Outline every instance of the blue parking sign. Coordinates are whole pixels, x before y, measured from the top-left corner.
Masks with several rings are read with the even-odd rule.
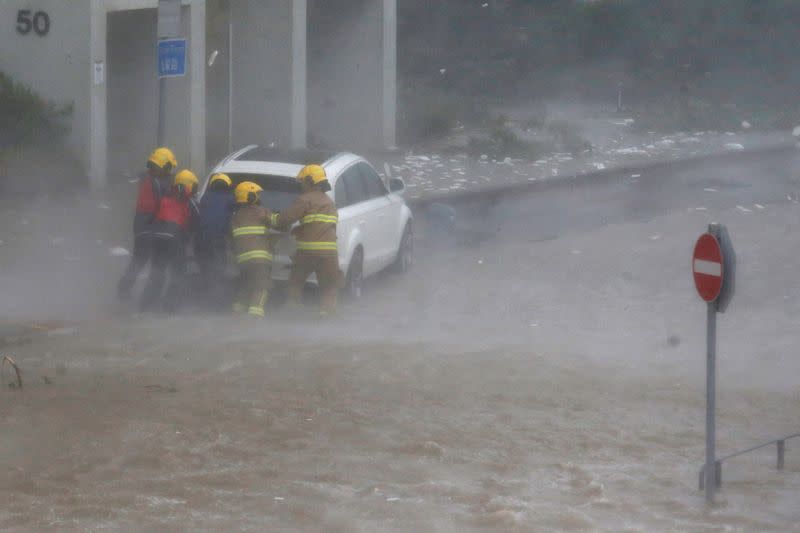
[[[158,42],[158,78],[171,77],[178,77],[185,76],[186,72],[186,39],[165,39]]]

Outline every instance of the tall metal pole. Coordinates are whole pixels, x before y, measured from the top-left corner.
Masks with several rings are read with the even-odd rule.
[[[159,80],[158,99],[158,115],[157,138],[157,146],[164,146],[166,118],[166,114],[165,110],[166,106],[165,102],[166,96],[166,78],[160,76]]]
[[[707,395],[706,404],[706,451],[705,476],[705,494],[707,503],[713,503],[716,486],[715,428],[716,378],[716,333],[717,301],[707,303],[707,360],[706,391]],[[719,224],[713,223],[708,225],[708,232],[719,240]]]
[[[228,154],[232,153],[233,127],[233,88],[234,84],[233,69],[233,17],[232,8],[229,2],[228,13],[229,18],[228,33],[229,31],[228,40]]]
[[[708,302],[707,307],[707,381],[706,385],[707,393],[706,418],[706,453],[705,476],[705,494],[707,503],[713,503],[716,484],[715,429],[715,398],[716,366],[716,302]]]

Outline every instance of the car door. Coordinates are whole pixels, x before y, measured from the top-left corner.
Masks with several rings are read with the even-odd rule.
[[[367,193],[375,209],[370,219],[370,231],[374,232],[377,250],[378,270],[388,266],[395,258],[399,244],[399,232],[398,228],[400,215],[400,206],[389,199],[388,191],[377,172],[367,162],[361,162],[356,165],[366,183]]]
[[[381,269],[381,237],[377,222],[387,199],[371,197],[367,186],[367,182],[359,168],[357,162],[343,171],[337,182],[341,181],[345,196],[347,205],[339,210],[339,218],[348,220],[342,228],[342,238],[349,239],[353,231],[360,231],[364,251],[364,259],[363,270],[365,275],[370,275]]]

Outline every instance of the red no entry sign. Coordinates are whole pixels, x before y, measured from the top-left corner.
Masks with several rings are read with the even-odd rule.
[[[695,246],[693,256],[693,274],[696,287],[701,298],[707,302],[712,302],[719,296],[723,283],[723,258],[721,248],[717,239],[709,233],[704,233],[698,240]]]

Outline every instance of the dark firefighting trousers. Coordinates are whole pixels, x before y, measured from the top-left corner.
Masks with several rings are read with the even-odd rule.
[[[208,307],[217,310],[227,309],[230,304],[230,297],[226,288],[227,249],[226,240],[222,237],[215,238],[211,237],[206,238],[202,237],[195,243],[195,256],[199,265],[201,287],[205,303]]]
[[[265,308],[271,286],[271,262],[259,261],[247,261],[239,264],[239,276],[237,280],[237,295],[233,307],[234,312],[246,312],[251,315],[262,317],[265,316]]]
[[[119,281],[117,292],[120,299],[127,300],[130,296],[131,291],[140,273],[144,270],[151,258],[152,244],[152,233],[144,231],[135,235],[134,240],[134,244],[131,259],[125,272]]]
[[[143,292],[140,307],[141,311],[163,311],[172,312],[178,310],[186,295],[186,266],[187,260],[184,240],[178,237],[167,237],[162,234],[152,237],[152,262],[150,276]]]
[[[298,251],[293,258],[288,287],[288,304],[297,306],[301,304],[304,285],[309,276],[314,272],[317,277],[320,294],[320,308],[323,313],[331,313],[336,310],[337,304],[338,291],[342,283],[342,274],[339,268],[338,256],[334,254],[322,255]]]

